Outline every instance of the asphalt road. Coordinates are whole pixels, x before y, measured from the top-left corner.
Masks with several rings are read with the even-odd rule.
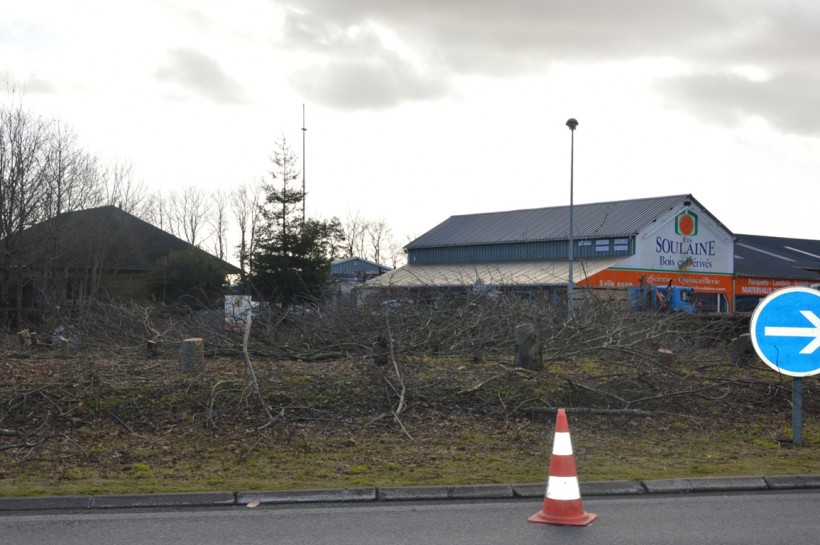
[[[260,505],[256,509],[240,506],[192,508],[88,510],[82,511],[7,511],[0,516],[0,543],[33,545],[146,544],[205,545],[210,544],[345,545],[380,544],[403,545],[454,545],[571,543],[581,545],[664,544],[755,545],[817,543],[820,538],[820,490],[776,491],[607,497],[584,500],[585,509],[600,516],[587,527],[567,527],[528,523],[527,518],[543,506],[537,499],[459,501]]]

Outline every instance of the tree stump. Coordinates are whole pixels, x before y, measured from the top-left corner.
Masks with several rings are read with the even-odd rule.
[[[390,352],[389,340],[384,336],[379,336],[371,346],[371,352],[374,364],[381,366],[381,365],[385,365],[389,362]]]
[[[183,373],[191,374],[201,372],[204,366],[204,340],[201,338],[190,338],[182,341],[180,349],[180,361],[181,369]]]
[[[601,358],[603,361],[610,362],[616,359],[617,355],[617,351],[615,349],[611,348],[605,343],[604,343],[601,350]]]
[[[149,339],[146,343],[146,354],[149,359],[158,357],[159,353],[158,352],[158,347],[157,342]]]
[[[20,344],[27,347],[32,345],[32,339],[30,331],[28,329],[24,329],[17,333]]]
[[[542,352],[538,336],[535,330],[535,326],[530,323],[527,323],[516,326],[515,330],[516,344],[515,367],[533,370],[543,370]]]
[[[674,354],[672,350],[661,348],[657,350],[657,362],[661,364],[667,364],[671,363],[674,359]]]
[[[484,347],[482,342],[476,341],[472,347],[472,359],[473,363],[484,363]]]

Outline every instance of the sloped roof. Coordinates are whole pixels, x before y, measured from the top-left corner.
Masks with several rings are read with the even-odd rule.
[[[192,250],[203,253],[211,259],[227,274],[236,274],[241,271],[233,265],[214,256],[114,206],[104,206],[61,214],[23,231],[15,242],[16,251],[9,261],[30,266],[42,266],[48,264],[64,267],[85,268],[95,267],[109,269],[141,271],[150,270],[160,258],[170,253]]]
[[[486,285],[527,287],[538,286],[566,285],[569,277],[567,261],[535,260],[534,261],[496,262],[469,264],[407,265],[373,279],[363,285],[367,288],[410,288],[435,287],[440,288],[473,286],[479,280]],[[586,259],[574,267],[574,282],[580,282],[615,264],[623,258]]]
[[[331,266],[340,265],[350,263],[354,263],[368,265],[374,268],[384,269],[391,270],[391,268],[386,266],[367,259],[356,256],[341,258],[332,261]]]
[[[422,248],[563,240],[568,238],[569,206],[553,207],[452,216],[407,245],[406,249],[410,250]],[[691,194],[586,204],[573,205],[573,236],[578,239],[604,237],[633,236],[664,213],[689,200],[706,210]],[[721,223],[713,216],[714,222]]]
[[[735,252],[735,274],[739,276],[813,279],[820,283],[820,241],[814,240],[739,234],[734,246]]]

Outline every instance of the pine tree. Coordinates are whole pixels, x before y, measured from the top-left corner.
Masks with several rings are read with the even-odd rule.
[[[304,192],[288,185],[299,178],[300,172],[297,166],[297,159],[284,138],[277,141],[272,161],[275,167],[271,173],[273,181],[266,186],[266,201],[261,211],[263,222],[258,244],[251,257],[252,263],[251,287],[265,299],[287,307],[321,297],[329,281],[330,263],[339,253],[339,249],[344,237],[341,224],[337,218],[327,221],[304,218]]]

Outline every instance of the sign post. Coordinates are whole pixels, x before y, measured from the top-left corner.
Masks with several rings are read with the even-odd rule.
[[[802,378],[820,373],[820,291],[803,287],[790,287],[773,292],[760,302],[753,314],[750,327],[751,339],[755,350],[764,363],[779,373],[793,377],[792,386],[792,412],[793,444],[802,446]]]
[[[792,398],[793,412],[792,417],[793,439],[793,445],[801,446],[803,442],[802,437],[803,426],[802,415],[802,378],[798,377],[792,378]]]
[[[225,318],[224,329],[244,329],[248,320],[251,316],[252,312],[252,298],[248,295],[226,295],[224,302],[224,310]]]

